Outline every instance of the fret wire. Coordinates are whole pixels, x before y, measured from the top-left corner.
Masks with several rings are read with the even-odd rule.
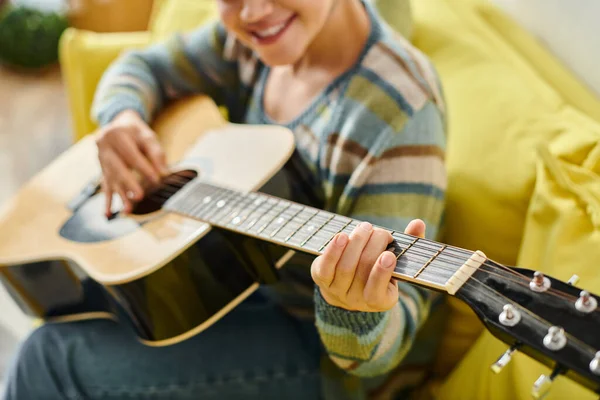
[[[324,244],[323,245],[318,251],[321,252],[329,243],[333,238],[334,237],[349,225],[353,222],[352,218],[350,221],[348,221],[346,225],[345,225],[340,229]]]
[[[331,220],[336,216],[334,215],[328,216],[325,214],[330,214],[321,210],[317,212],[317,213],[313,219],[314,222],[318,224],[323,223],[325,223]]]
[[[348,224],[348,221],[341,221],[335,218],[335,215],[334,218],[331,222],[330,225],[339,227],[344,226]],[[351,222],[354,220],[350,219],[349,222]]]
[[[299,232],[306,223],[312,219],[312,217],[318,213],[318,209],[316,212],[309,217],[309,219],[308,219],[302,223],[301,224],[298,228],[287,237],[284,242],[287,243],[295,234]]]
[[[239,214],[232,217],[231,221],[229,223],[230,225],[237,226],[241,224],[259,208],[265,201],[258,201],[263,199],[260,197],[255,195],[250,197],[250,201],[249,205],[254,205],[254,207],[249,209],[241,210],[242,212],[247,210],[247,213],[242,213],[242,217],[239,217]],[[238,222],[233,222],[237,219],[235,218],[239,218]]]
[[[271,217],[271,219],[267,221],[265,218],[261,219],[261,221],[264,221],[264,225],[263,229],[259,232],[261,236],[265,237],[269,237],[272,232],[283,226],[287,225],[292,217],[292,212],[299,207],[295,203],[291,203],[286,208],[287,201],[280,204],[275,207],[274,212],[270,212],[267,217]]]
[[[294,216],[295,217],[303,211],[307,207],[301,207],[296,213],[292,215],[292,217],[287,220],[282,226],[278,227],[275,231],[271,233],[270,237],[273,237],[293,220]]]
[[[299,246],[304,247],[307,242],[319,231],[332,219],[333,219],[334,216],[332,215],[329,219],[322,224],[307,238],[304,241],[304,242]],[[319,213],[320,212],[317,212],[317,216]]]
[[[244,196],[244,202],[243,207],[239,208],[236,210],[231,214],[229,216],[230,219],[233,219],[240,214],[240,212],[244,210],[254,202],[254,200],[255,196],[252,196],[252,193],[247,194],[249,195]]]
[[[226,190],[218,199],[213,199],[213,201],[209,202],[205,208],[197,213],[196,215],[201,218],[209,222],[215,221],[214,220],[216,213],[220,211],[220,208],[216,208],[217,204],[222,201],[228,201],[234,194],[230,191]]]
[[[227,197],[224,198],[215,203],[212,214],[210,216],[210,222],[216,224],[217,224],[223,213],[227,213],[230,208],[230,204],[236,201],[237,197],[235,193],[228,193]],[[219,203],[222,203],[222,205],[218,206]]]
[[[266,198],[264,202],[263,200],[254,211],[248,215],[249,222],[243,229],[247,232],[249,232],[255,224],[273,208],[274,204],[270,203]]]
[[[423,267],[421,267],[413,277],[414,278],[415,278],[420,275],[427,266],[443,251],[446,246],[447,245],[443,245],[441,249],[438,250],[434,256],[429,259]]]
[[[419,246],[420,246],[424,248],[426,247],[432,249],[430,250],[435,250],[439,247],[439,243],[427,240],[428,239],[421,239]],[[395,233],[397,234],[393,235],[395,239],[405,241],[410,241],[415,237],[407,234],[401,234]],[[460,255],[464,255],[463,253],[459,253]]]
[[[269,223],[274,220],[280,210],[277,205],[276,205],[259,218],[256,222],[252,227],[250,231],[253,235],[262,232]]]
[[[185,212],[191,215],[195,216],[195,212],[196,208],[202,206],[201,202],[200,204],[199,204],[192,201],[193,197],[195,196],[189,196],[191,197],[183,198],[183,199],[178,206],[181,209]]]
[[[312,237],[320,237],[321,239],[328,238],[329,238],[336,233],[332,231],[321,230],[317,232],[316,232],[314,236]]]
[[[291,202],[290,204],[274,216],[260,228],[259,229],[257,232],[257,234],[259,234],[277,218],[281,215],[281,213],[291,206]],[[276,204],[279,205],[279,202]]]
[[[244,195],[238,193],[236,198],[234,198],[233,203],[230,203],[230,210],[226,212],[225,212],[223,216],[215,220],[216,223],[220,223],[226,219],[224,218],[232,218],[229,216],[233,213],[231,211],[235,212],[239,212],[239,206],[248,198]]]
[[[445,262],[447,266],[456,270],[465,263],[468,258],[460,249],[455,249],[450,246],[446,246],[444,250],[437,256],[437,260]],[[424,259],[430,258],[433,253],[437,252],[437,249],[439,249],[439,243],[436,247],[426,246],[415,246],[410,250],[412,255],[419,257],[426,258]],[[421,244],[423,240],[419,238]],[[457,264],[456,259],[460,259]],[[432,252],[428,255],[427,252]]]
[[[194,198],[201,196],[203,197],[208,196],[213,196],[224,191],[224,189],[220,187],[213,187],[209,185],[204,184],[200,184],[191,188],[189,195],[185,197],[193,203],[194,203]]]
[[[183,212],[187,212],[189,207],[193,206],[193,204],[189,204],[189,197],[183,196],[189,192],[193,194],[196,187],[194,186],[186,186],[168,201],[171,205],[174,205]]]
[[[427,279],[427,277],[431,277],[428,279],[444,278],[444,283],[453,276],[456,271],[452,269],[445,268],[445,264],[440,264],[438,259],[437,259],[431,263],[418,277],[420,279]]]
[[[419,239],[417,236],[408,246],[409,247],[404,248],[401,253],[400,252],[396,258],[397,260],[408,251],[408,249],[412,247]]]
[[[356,222],[356,223],[353,221],[344,228],[343,231],[344,232],[348,234],[351,234],[358,225],[360,223]],[[353,225],[354,224],[356,225]]]
[[[415,276],[415,272],[421,269],[423,263],[410,260],[403,265],[400,269],[395,269],[396,272],[413,279],[426,280],[443,284],[449,279],[450,279],[455,272],[454,270],[448,270],[443,267],[443,265],[439,265],[438,260],[434,260],[425,270],[416,277]]]
[[[196,202],[193,201],[193,196],[190,196],[189,199],[191,204],[190,214],[203,219],[201,216],[206,209],[212,207],[212,202],[216,199],[220,199],[220,195],[221,197],[225,191],[221,189],[219,189],[212,193],[202,197],[202,201]],[[208,197],[209,201],[205,202]]]
[[[219,192],[224,191],[224,188],[219,186],[214,186],[207,183],[199,183],[201,184],[197,185],[195,189],[196,189],[195,193],[198,194],[209,195],[209,196]]]
[[[248,225],[247,231],[250,231],[255,224],[261,219],[269,213],[278,203],[278,200],[271,204],[269,200],[266,200],[267,205],[272,204],[271,205],[271,207],[266,210],[268,211],[266,211],[256,219],[253,220],[249,226]]]

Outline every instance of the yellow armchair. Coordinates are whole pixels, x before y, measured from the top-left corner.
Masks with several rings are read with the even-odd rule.
[[[140,48],[160,40],[177,31],[188,31],[195,28],[216,15],[216,2],[212,1],[204,2],[199,2],[195,0],[155,0],[148,30],[140,32],[99,33],[73,28],[67,29],[61,38],[59,49],[59,57],[71,113],[72,125],[75,141],[94,131],[97,127],[90,117],[90,110],[97,84],[108,65],[126,49]]]
[[[150,32],[110,33],[98,33],[70,28],[65,31],[61,39],[59,53],[61,66],[71,113],[72,125],[75,142],[93,131],[97,128],[90,116],[90,110],[97,84],[108,65],[126,48],[132,48],[143,47],[151,42],[152,36]]]

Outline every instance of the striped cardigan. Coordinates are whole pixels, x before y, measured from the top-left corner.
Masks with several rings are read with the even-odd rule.
[[[437,238],[443,217],[446,176],[444,163],[445,141],[445,104],[436,72],[426,57],[384,23],[371,4],[365,1],[372,25],[370,36],[357,64],[329,85],[302,114],[285,125],[295,133],[298,155],[306,167],[303,188],[313,188],[326,210],[400,231],[414,218],[421,218],[427,223],[427,238]],[[227,34],[220,22],[214,21],[187,35],[179,35],[166,42],[123,54],[106,72],[99,85],[93,106],[93,116],[100,125],[106,125],[123,109],[137,110],[148,123],[169,100],[195,93],[209,94],[217,104],[226,106],[233,122],[255,124],[273,124],[262,107],[262,96],[269,69],[253,53]],[[310,263],[299,258],[282,270],[282,282],[273,288],[276,298],[291,310],[313,314],[328,357],[342,373],[329,375],[346,381],[338,387],[355,387],[354,394],[339,394],[340,398],[361,398],[357,388],[362,384],[348,381],[384,377],[402,363],[423,364],[431,359],[432,338],[419,339],[419,329],[430,315],[433,292],[400,282],[400,297],[395,307],[387,312],[368,313],[348,311],[331,306],[324,301],[310,278]],[[302,196],[299,188],[291,200],[298,199]],[[417,356],[406,361],[410,350]]]

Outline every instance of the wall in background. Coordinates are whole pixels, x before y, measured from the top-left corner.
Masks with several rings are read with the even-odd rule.
[[[65,0],[12,0],[12,3],[25,5],[43,10],[52,11],[62,11],[66,7],[67,1]]]
[[[600,13],[600,1],[596,0],[495,0],[488,0],[498,6],[535,36],[583,82],[588,85],[600,98],[600,24],[598,20]]]

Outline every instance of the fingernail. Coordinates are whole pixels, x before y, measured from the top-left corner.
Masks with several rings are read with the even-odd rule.
[[[127,198],[132,199],[136,198],[135,197],[135,193],[132,191],[127,191],[126,194]]]
[[[385,252],[382,257],[381,259],[381,263],[383,267],[389,268],[393,266],[395,266],[395,262],[396,260],[394,256],[390,253],[389,252]]]
[[[336,245],[337,245],[341,247],[345,246],[348,240],[347,236],[345,234],[341,234],[337,236],[335,241]]]
[[[372,225],[368,222],[362,222],[357,226],[360,228],[368,232],[372,230]]]

